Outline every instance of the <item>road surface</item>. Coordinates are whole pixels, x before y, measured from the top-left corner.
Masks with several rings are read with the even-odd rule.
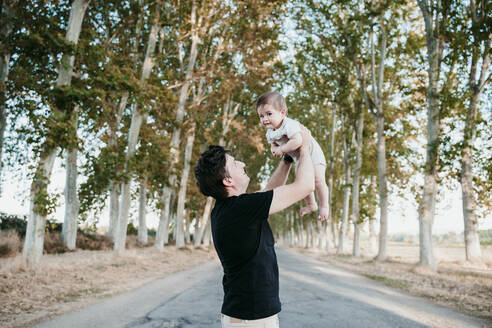
[[[282,304],[282,311],[279,315],[281,328],[374,327],[492,327],[492,323],[464,315],[452,310],[432,304],[424,299],[412,297],[376,282],[303,255],[277,248],[280,274],[280,296]],[[132,292],[111,298],[85,308],[36,325],[36,328],[78,327],[177,328],[216,328],[221,326],[219,314],[223,295],[221,286],[222,272],[219,261],[213,261],[199,267],[184,271],[151,283]]]

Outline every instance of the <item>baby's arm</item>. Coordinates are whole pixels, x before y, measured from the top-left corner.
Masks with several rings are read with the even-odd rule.
[[[302,143],[302,137],[300,132],[297,132],[290,138],[288,142],[283,145],[279,147],[279,149],[282,153],[283,154],[294,151],[300,147]]]

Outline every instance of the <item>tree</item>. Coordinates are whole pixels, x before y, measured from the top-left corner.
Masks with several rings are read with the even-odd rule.
[[[56,127],[57,120],[64,115],[61,108],[54,107],[52,113],[52,120],[53,124],[47,137],[44,145],[40,153],[40,157],[31,187],[30,213],[26,233],[23,251],[23,255],[29,265],[34,266],[39,263],[43,250],[46,216],[48,212],[47,206],[49,202],[47,198],[47,186],[58,150],[55,137],[57,132]],[[90,0],[75,0],[72,4],[68,26],[65,38],[69,42],[76,45],[79,37],[83,19]],[[72,77],[74,61],[74,55],[65,53],[60,64],[58,75],[56,92],[61,92],[60,100],[65,101],[67,100],[63,93],[70,84]],[[69,107],[69,110],[73,110],[72,103],[68,102],[65,106]]]
[[[446,20],[450,4],[449,1],[434,0],[430,1],[416,0],[422,13],[425,24],[425,30],[427,45],[428,78],[427,107],[427,137],[426,156],[424,172],[424,187],[422,197],[419,208],[419,225],[420,231],[419,236],[420,242],[419,265],[435,268],[436,264],[434,256],[432,241],[432,230],[434,218],[437,188],[438,158],[439,148],[440,142],[439,138],[440,128],[440,114],[441,104],[440,95],[442,82],[440,81],[441,75],[441,65],[445,39],[443,33],[445,20]]]
[[[130,190],[131,178],[127,176],[127,181],[124,181],[121,188],[122,192],[114,242],[114,253],[119,254],[124,253],[126,239],[126,235],[131,197]],[[153,65],[153,61],[152,57],[156,48],[157,35],[160,25],[160,20],[161,2],[156,2],[152,28],[150,32],[141,73],[140,83],[143,85],[150,76]],[[147,117],[147,113],[141,108],[136,107],[133,111],[130,128],[128,136],[128,143],[125,162],[125,171],[129,174],[129,161],[133,158],[136,148],[142,123],[146,121]]]
[[[8,43],[13,31],[13,24],[12,19],[14,8],[17,4],[17,0],[2,0],[2,4],[0,8],[0,17],[2,18],[2,22],[0,26],[0,196],[2,193],[2,187],[1,180],[3,169],[3,161],[2,163],[4,138],[7,120],[6,101],[7,97],[6,94],[7,92],[6,83],[8,79],[11,51]]]
[[[471,26],[466,47],[471,50],[469,55],[471,58],[468,83],[469,89],[469,102],[466,114],[463,142],[460,179],[462,190],[463,211],[466,258],[469,261],[475,261],[480,260],[481,256],[480,244],[478,232],[478,222],[476,212],[476,201],[474,193],[473,175],[472,171],[473,163],[473,158],[472,154],[476,136],[476,125],[478,113],[478,108],[483,91],[486,85],[491,79],[491,75],[487,75],[488,70],[491,58],[491,43],[492,35],[490,27],[486,28],[487,10],[487,6],[486,1],[478,1],[476,5],[475,0],[470,0],[469,10],[471,18]],[[481,59],[481,66],[479,62]]]

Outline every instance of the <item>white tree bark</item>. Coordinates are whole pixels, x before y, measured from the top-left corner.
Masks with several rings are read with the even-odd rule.
[[[67,150],[66,167],[65,203],[65,209],[64,222],[62,226],[62,242],[69,250],[75,250],[76,246],[77,226],[80,205],[77,192],[77,160],[78,152],[77,148]],[[77,131],[76,133],[77,126],[78,104],[74,110],[73,116],[75,132],[75,136],[77,139]]]
[[[121,189],[121,183],[116,181],[110,181],[110,200],[109,225],[107,235],[113,242],[116,238],[116,228],[119,212]],[[108,132],[109,136],[109,146],[112,148],[116,147],[117,143],[117,132],[119,128],[124,111],[128,103],[129,95],[129,91],[124,91],[120,98],[117,114],[113,126],[111,124]],[[133,44],[133,49],[134,57],[133,61],[135,72],[138,67],[138,57],[137,55],[138,51],[139,37],[141,33],[141,27],[143,19],[143,15],[139,12],[139,16],[138,16]],[[138,0],[138,7],[142,8],[143,0]]]
[[[432,240],[432,231],[434,219],[435,208],[437,189],[438,153],[440,142],[439,138],[440,128],[440,101],[439,97],[440,89],[439,83],[440,75],[440,66],[444,43],[439,34],[442,14],[442,9],[439,0],[436,1],[432,0],[430,6],[427,1],[417,0],[423,15],[425,23],[429,82],[427,97],[427,103],[428,107],[427,116],[427,136],[426,159],[424,173],[424,185],[423,194],[419,208],[419,224],[420,254],[419,265],[436,268]]]
[[[352,255],[356,257],[360,257],[360,235],[359,214],[360,210],[359,206],[360,178],[360,171],[362,163],[363,130],[364,126],[364,114],[361,112],[359,112],[359,116],[357,124],[356,143],[356,157],[353,175],[352,190],[352,208],[351,219],[354,225],[354,233],[353,250]]]
[[[388,205],[387,184],[386,153],[384,129],[383,93],[384,67],[384,62],[386,55],[386,29],[382,18],[380,18],[381,39],[379,44],[380,48],[378,71],[376,81],[376,69],[373,33],[372,32],[370,41],[371,49],[372,91],[375,110],[372,112],[376,122],[377,134],[377,157],[378,179],[379,192],[380,214],[379,248],[377,258],[378,260],[383,261],[387,259],[387,244],[388,222]]]
[[[187,214],[185,217],[185,230],[184,235],[185,239],[185,243],[188,244],[191,242],[191,235],[190,230],[191,226],[190,213],[189,210]]]
[[[369,219],[369,242],[370,252],[374,254],[377,250],[377,236],[375,228],[376,221],[375,219],[371,219],[370,221]]]
[[[54,148],[45,150],[41,155],[31,189],[31,201],[30,212],[24,245],[23,256],[26,260],[29,266],[36,266],[39,262],[41,258],[43,250],[46,215],[43,210],[39,208],[45,206],[39,203],[39,199],[47,194],[47,189],[57,151],[57,147]],[[72,3],[68,25],[66,36],[67,41],[77,45],[83,19],[90,0],[74,0]],[[74,55],[63,55],[58,74],[57,86],[66,86],[70,85],[73,71]]]
[[[330,136],[330,156],[328,176],[329,202],[329,216],[328,216],[326,232],[327,236],[327,250],[330,251],[335,248],[336,243],[334,229],[334,218],[332,206],[333,190],[334,170],[335,156],[334,158],[335,146],[335,139],[336,117],[336,112],[333,108],[332,112],[331,119],[332,120]]]
[[[343,254],[347,252],[347,246],[346,233],[348,224],[351,184],[350,177],[351,173],[350,162],[350,150],[351,146],[347,144],[346,138],[344,136],[343,143],[343,148],[344,176],[344,180],[345,184],[343,189],[344,191],[342,213],[342,220],[341,222],[338,241],[337,254]]]
[[[0,196],[2,193],[2,187],[1,180],[3,169],[2,158],[3,152],[4,136],[6,125],[7,112],[6,111],[6,83],[8,79],[10,57],[10,53],[5,42],[9,40],[13,30],[13,24],[12,20],[13,14],[13,8],[16,4],[18,0],[2,0],[1,12],[4,20],[1,25],[0,30]]]
[[[119,202],[121,191],[121,184],[116,181],[111,181],[110,186],[110,204],[109,206],[110,210],[109,215],[109,225],[107,235],[114,242],[119,210]],[[117,114],[115,118],[114,126],[110,128],[108,132],[109,136],[109,147],[114,148],[117,144],[117,131],[122,119],[124,111],[127,105],[129,96],[129,92],[124,92],[120,100]]]
[[[131,179],[124,182],[121,188],[122,192],[115,235],[114,246],[114,250],[115,254],[120,254],[124,252],[125,248],[128,219],[131,200],[130,188],[131,184]],[[140,80],[142,84],[149,78],[153,65],[152,55],[155,51],[157,35],[160,23],[160,3],[157,3],[155,10],[154,20],[149,37]],[[124,171],[128,170],[128,162],[133,156],[135,152],[141,126],[146,119],[146,114],[140,111],[139,108],[135,107],[132,116],[128,140],[128,144],[125,162],[125,166]]]
[[[137,238],[138,242],[142,245],[146,245],[148,241],[148,233],[146,219],[147,194],[147,182],[145,178],[141,182],[139,190],[139,198],[138,227],[138,234]]]
[[[45,227],[46,223],[46,214],[45,214],[35,207],[39,206],[37,199],[42,192],[46,192],[48,182],[49,182],[54,162],[57,152],[56,150],[51,150],[49,154],[41,158],[38,165],[37,176],[32,182],[30,199],[30,213],[27,224],[23,252],[23,257],[27,262],[28,266],[33,267],[39,263],[43,253]]]
[[[492,34],[489,34],[489,38],[484,43],[480,73],[478,81],[476,76],[477,72],[478,59],[478,55],[480,51],[479,44],[474,45],[472,51],[472,60],[470,68],[469,81],[469,87],[471,91],[471,96],[466,117],[463,141],[463,145],[461,165],[461,177],[460,181],[462,189],[462,197],[466,259],[475,262],[481,260],[481,253],[479,236],[478,231],[478,221],[475,213],[476,203],[473,187],[473,174],[472,170],[473,164],[473,150],[476,134],[476,122],[479,104],[482,92],[487,80],[487,74],[491,56],[490,57],[491,40]],[[483,22],[485,15],[478,15],[473,0],[470,3],[471,16],[474,24],[478,25]]]
[[[181,87],[179,94],[178,106],[176,111],[175,126],[172,134],[170,146],[170,163],[168,185],[164,189],[162,198],[164,206],[161,211],[158,231],[159,229],[164,234],[166,220],[168,223],[170,212],[170,203],[173,186],[176,184],[177,176],[173,171],[179,160],[179,147],[181,140],[181,126],[183,121],[185,110],[185,106],[191,82],[198,53],[198,44],[200,43],[199,28],[201,18],[199,19],[199,23],[196,22],[196,4],[193,0],[191,16],[192,34],[192,40],[188,65],[184,83]],[[155,246],[158,249],[163,249],[163,239],[156,237]]]
[[[181,175],[180,190],[179,188],[177,211],[176,239],[176,248],[185,248],[184,235],[183,225],[184,215],[184,210],[186,198],[186,193],[188,181],[189,173],[191,165],[190,164],[192,153],[193,146],[195,135],[196,128],[196,124],[194,121],[188,133],[186,144],[184,163],[183,171]]]
[[[206,249],[207,248],[210,246],[211,240],[211,224],[210,219],[207,223],[203,240],[203,245]]]
[[[199,247],[202,242],[205,230],[207,226],[212,208],[213,202],[214,199],[211,197],[207,197],[206,203],[203,211],[203,215],[201,221],[201,225],[199,230],[196,235],[194,247]]]

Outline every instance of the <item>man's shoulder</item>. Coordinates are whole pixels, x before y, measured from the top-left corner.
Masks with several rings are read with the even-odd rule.
[[[223,204],[222,208],[232,210],[239,208],[243,208],[244,206],[249,207],[255,205],[259,202],[271,200],[273,194],[273,190],[266,191],[260,191],[249,193],[245,193],[235,196],[228,197],[227,199],[223,200]]]

